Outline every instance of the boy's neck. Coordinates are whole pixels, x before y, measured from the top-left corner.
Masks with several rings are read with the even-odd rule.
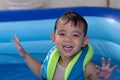
[[[71,59],[66,58],[68,59],[60,57],[59,62],[59,63],[62,67],[66,68],[69,63],[71,60]]]

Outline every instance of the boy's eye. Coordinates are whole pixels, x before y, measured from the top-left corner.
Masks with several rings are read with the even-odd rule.
[[[66,35],[63,33],[59,33],[59,35]]]
[[[75,37],[80,37],[80,35],[76,34],[72,35]]]

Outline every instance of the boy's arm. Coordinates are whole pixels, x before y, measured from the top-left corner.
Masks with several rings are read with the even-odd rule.
[[[42,64],[36,60],[31,56],[28,54],[26,54],[26,57],[24,59],[26,63],[32,71],[36,76],[40,77]]]
[[[90,61],[86,67],[85,74],[85,78],[91,80],[99,80],[99,78],[98,78],[95,65],[91,62]]]
[[[29,67],[35,75],[39,77],[41,73],[41,68],[42,64],[37,61],[24,50],[20,43],[19,39],[15,34],[14,38],[15,39],[11,41],[16,45],[16,46],[20,55],[21,56],[22,56]]]

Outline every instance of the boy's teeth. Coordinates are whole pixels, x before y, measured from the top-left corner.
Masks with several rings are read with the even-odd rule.
[[[72,48],[72,46],[64,46],[64,49],[67,50],[71,50]]]
[[[71,46],[64,46],[69,48]]]

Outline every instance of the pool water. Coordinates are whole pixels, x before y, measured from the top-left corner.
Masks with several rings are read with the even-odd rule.
[[[14,64],[16,63],[12,64],[1,64],[0,67],[0,80],[38,80],[40,79],[36,77],[31,71],[25,63],[21,63],[17,64],[18,63]]]
[[[8,63],[6,64],[0,64],[0,80],[41,80],[39,78],[35,76],[25,63]],[[112,77],[111,75],[111,79],[108,80],[120,80],[120,78],[118,78],[119,76],[117,75],[120,75],[120,70],[119,72],[120,68],[119,68],[114,71],[113,72]],[[102,57],[99,56],[94,56],[92,61],[96,64],[98,65],[102,65],[100,64],[101,62],[100,58]],[[112,66],[118,63],[117,61],[112,60],[112,62],[111,66]],[[118,66],[120,66],[119,63]]]
[[[39,78],[34,75],[34,74],[29,68],[26,64],[21,56],[20,57],[18,53],[15,54],[8,55],[10,54],[6,55],[8,54],[2,55],[0,55],[0,80],[41,80]],[[32,55],[31,53],[31,57],[32,56],[37,60],[40,62],[43,61],[43,60],[45,56],[44,54],[39,54],[41,55],[36,54]]]

